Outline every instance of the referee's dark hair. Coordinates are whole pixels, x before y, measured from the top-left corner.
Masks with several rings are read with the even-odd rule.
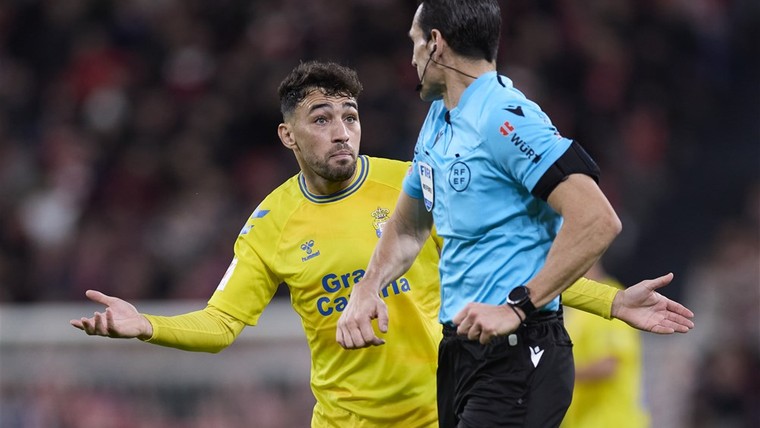
[[[328,96],[343,96],[357,98],[363,88],[356,73],[353,69],[331,62],[310,61],[299,63],[280,84],[278,90],[281,105],[280,107],[283,118],[287,120],[293,113],[300,102],[311,92],[316,89],[321,91]]]
[[[475,59],[483,59],[492,62],[496,60],[501,30],[501,11],[497,0],[421,0],[422,9],[419,18],[419,23],[426,41],[429,40],[432,29],[438,29],[453,51],[463,56]]]

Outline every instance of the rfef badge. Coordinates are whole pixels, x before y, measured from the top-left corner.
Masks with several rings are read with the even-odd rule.
[[[433,170],[431,166],[423,162],[419,162],[419,172],[425,207],[428,212],[432,211],[435,199],[434,194],[434,185]]]

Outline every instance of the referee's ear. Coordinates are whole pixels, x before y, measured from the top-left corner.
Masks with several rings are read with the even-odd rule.
[[[292,128],[290,124],[286,123],[281,123],[278,127],[278,135],[283,145],[287,148],[291,150],[296,150],[296,144],[295,139],[292,132]]]

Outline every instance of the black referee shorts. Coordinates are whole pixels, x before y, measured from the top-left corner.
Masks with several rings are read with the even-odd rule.
[[[437,377],[438,411],[440,428],[470,428],[515,427],[546,428],[559,426],[571,402],[574,380],[574,366],[571,340],[563,325],[561,312],[538,312],[512,335],[496,337],[487,346],[457,335],[455,327],[443,326],[444,336],[439,347],[439,363]]]

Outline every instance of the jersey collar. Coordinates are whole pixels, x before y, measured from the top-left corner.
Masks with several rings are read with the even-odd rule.
[[[318,204],[333,202],[346,198],[358,190],[366,180],[369,170],[369,161],[367,157],[361,154],[357,159],[357,170],[358,172],[352,182],[345,188],[335,193],[328,195],[317,195],[308,191],[303,173],[299,173],[298,180],[300,190],[306,199],[314,203],[320,203]]]
[[[459,101],[458,106],[460,109],[464,108],[467,102],[472,96],[475,93],[483,86],[487,85],[497,74],[496,70],[485,73],[481,75],[468,86],[462,94]]]
[[[486,86],[497,74],[496,70],[495,71],[487,72],[481,75],[470,84],[463,92],[457,105],[448,112],[449,116],[446,122],[450,123],[450,119],[457,118],[463,109],[465,109],[468,101],[480,88]]]

